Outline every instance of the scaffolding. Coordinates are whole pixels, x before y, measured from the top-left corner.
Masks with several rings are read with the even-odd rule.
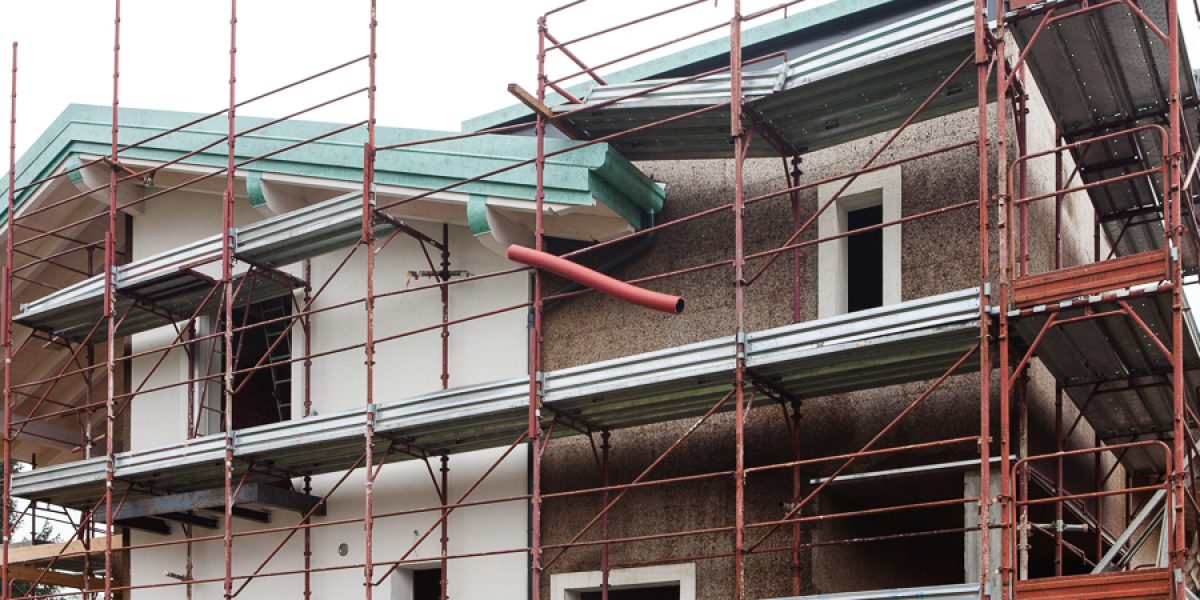
[[[258,579],[300,576],[308,599],[313,578],[335,571],[361,572],[365,599],[400,567],[429,560],[414,554],[425,540],[437,539],[443,599],[456,561],[503,554],[528,556],[529,597],[543,598],[546,574],[573,548],[599,548],[600,595],[607,600],[614,568],[687,561],[728,561],[731,598],[747,598],[748,559],[772,556],[788,566],[792,597],[804,593],[804,556],[815,547],[905,538],[972,535],[979,559],[976,582],[871,597],[1106,597],[1186,598],[1194,583],[1187,529],[1194,491],[1200,353],[1182,288],[1197,271],[1200,225],[1195,215],[1197,92],[1181,43],[1177,0],[952,1],[862,35],[865,41],[790,56],[786,50],[758,50],[745,59],[744,25],[778,17],[800,0],[745,14],[736,0],[729,19],[608,61],[585,63],[577,46],[705,4],[690,0],[562,42],[550,27],[587,0],[575,0],[538,18],[537,88],[510,88],[531,116],[468,133],[382,145],[375,136],[377,8],[370,0],[368,54],[246,100],[237,93],[237,0],[230,0],[229,106],[132,144],[119,141],[121,1],[115,0],[110,151],[34,181],[17,182],[17,44],[13,45],[6,257],[3,273],[4,461],[12,465],[14,446],[41,421],[77,417],[80,460],[3,474],[2,598],[121,597],[134,590],[217,585],[232,599]],[[642,286],[712,269],[729,272],[733,328],[725,337],[563,369],[545,369],[543,326],[547,303],[596,292],[593,288],[548,293],[545,269],[524,266],[452,277],[449,235],[436,240],[388,214],[390,209],[518,170],[534,173],[533,251],[546,253],[547,161],[605,143],[632,159],[726,159],[733,164],[733,194],[718,205],[561,254],[574,261],[684,223],[730,218],[733,255],[627,281]],[[800,257],[822,243],[971,210],[978,218],[978,284],[970,288],[832,318],[802,321]],[[247,165],[356,128],[364,130],[360,190],[235,228],[235,181]],[[979,181],[975,196],[845,233],[813,238],[813,224],[865,173],[973,147]],[[906,456],[937,448],[978,449],[978,458],[954,468],[978,469],[978,494],[830,513],[814,501],[867,458]],[[365,119],[239,161],[236,143],[249,133],[325,106],[328,102],[239,131],[236,113],[247,104],[354,65],[366,65],[368,84],[333,101],[366,97]],[[402,149],[492,134],[531,132],[537,143],[535,156],[398,199],[381,201],[374,173],[379,157]],[[799,407],[806,398],[916,382],[924,388],[855,452],[802,459]],[[123,213],[170,193],[223,178],[221,229],[201,241],[137,261],[129,255]],[[699,481],[733,488],[733,511],[719,528],[610,536],[611,512],[633,491]],[[529,313],[527,376],[462,387],[450,386],[448,339],[455,325],[526,309]],[[887,447],[879,444],[952,376],[979,371],[978,434]],[[440,332],[441,391],[398,399],[382,396],[375,383],[377,346],[426,332]],[[189,389],[186,444],[122,452],[118,424],[138,395],[178,387]],[[450,552],[447,522],[458,511],[503,503],[526,505],[531,518],[528,545],[466,553]],[[684,76],[609,84],[599,71],[724,29],[729,37],[725,64]],[[951,507],[978,512],[964,527],[816,542],[801,535],[808,523]],[[253,374],[292,365],[300,367],[301,419],[237,428],[235,396]],[[364,355],[365,396],[358,411],[312,415],[313,359],[358,351]],[[655,469],[721,412],[733,412],[733,468],[662,477]],[[616,429],[681,420],[689,425],[630,481],[610,481],[610,435]],[[572,434],[589,438],[602,486],[546,492],[543,460],[553,440]],[[747,293],[781,257],[790,261],[793,324],[755,331],[746,324]],[[969,138],[888,162],[878,161],[912,123],[974,108],[977,126]],[[439,502],[423,508],[378,510],[375,488],[387,464],[404,460],[424,462]],[[1027,374],[1036,358],[1057,380],[1054,452],[1036,454],[1028,446]],[[530,300],[450,319],[451,287],[501,277],[529,277]],[[315,316],[336,311],[363,311],[361,341],[329,349],[273,353],[296,328],[307,333]],[[377,254],[398,236],[411,236],[423,249],[434,282],[392,290],[377,287]],[[747,414],[764,404],[779,405],[787,425],[792,461],[747,465]],[[206,120],[226,118],[226,133],[204,147],[148,167],[133,166],[128,151]],[[442,319],[408,331],[378,336],[376,301],[419,292],[438,293]],[[886,132],[861,166],[818,181],[801,182],[800,159],[807,152]],[[120,562],[132,552],[170,546],[188,547],[188,570],[166,582],[119,581]],[[618,545],[722,535],[728,550],[613,565],[609,551]],[[746,513],[747,476],[771,471],[791,477],[790,501],[782,517],[756,521]],[[1093,261],[1080,265],[1064,264],[1064,206],[1083,197],[1095,207]],[[362,560],[314,566],[311,555],[313,531],[345,523],[363,525]],[[757,204],[788,202],[793,233],[767,250],[748,252],[746,212]],[[132,198],[126,187],[223,143],[227,164]],[[546,501],[597,497],[601,508],[569,536],[550,542],[541,529]],[[504,460],[524,445],[529,452],[529,492],[481,500],[472,496]],[[432,519],[403,553],[378,557],[373,540],[376,521],[416,514]],[[107,171],[106,182],[44,207],[21,206],[23,194],[94,167]],[[1027,148],[1027,75],[1036,79],[1059,129],[1050,148]],[[21,548],[12,543],[15,517],[61,520],[74,534],[61,544]],[[448,494],[451,453],[494,449],[494,461],[461,495]],[[745,163],[752,157],[781,157],[785,187],[751,197],[745,190]],[[1034,273],[1029,235],[1039,207],[1053,203],[1053,267]],[[355,257],[365,263],[364,289],[357,299],[319,307],[316,302]],[[20,304],[13,287],[36,267],[65,271],[74,283]],[[325,519],[325,501],[357,472],[363,480],[361,516]],[[151,377],[171,352],[219,363],[206,373],[150,385]],[[244,575],[233,570],[235,541],[275,533],[282,540]],[[12,368],[40,344],[62,356],[47,375],[17,382]],[[224,563],[221,578],[193,574],[191,547],[220,541]],[[135,544],[121,540],[121,527],[161,531],[167,521],[184,525],[185,538]],[[239,326],[238,310],[263,299],[290,298],[290,311]],[[1069,491],[1063,464],[1095,459],[1097,479],[1089,491]],[[1030,193],[1027,166],[1037,159],[1054,160],[1057,178],[1050,192]],[[239,366],[240,338],[256,329],[267,334],[268,351],[250,367]],[[169,343],[133,353],[123,345],[128,335],[173,326]],[[1102,498],[1128,497],[1121,536],[1106,533]],[[304,569],[274,569],[272,561],[296,535],[304,540]],[[1066,443],[1083,419],[1114,435],[1073,450]],[[1094,548],[1067,541],[1067,512],[1093,524]],[[1030,575],[1030,547],[1052,543],[1053,575]],[[800,193],[832,183],[839,189],[810,215],[800,211]],[[1129,559],[1158,531],[1160,561],[1141,570]],[[47,226],[96,195],[107,195],[107,209]],[[80,402],[54,399],[55,388],[72,377],[87,382]],[[309,258],[345,255],[324,281],[313,278]],[[1103,454],[1139,476],[1114,482],[1098,468]],[[564,77],[548,74],[547,57],[558,55],[578,68]],[[1092,574],[1067,576],[1065,552],[1094,567]],[[262,505],[294,514],[290,524],[267,524]],[[313,475],[341,474],[329,491],[313,495]],[[197,419],[203,408],[216,414],[221,426],[203,435]],[[123,373],[138,358],[155,362],[138,381]],[[1123,52],[1115,34],[1133,35],[1141,52]],[[549,148],[550,127],[577,143]],[[829,474],[810,483],[801,469],[818,465]],[[1074,424],[1063,420],[1066,399],[1080,408]],[[191,393],[219,385],[215,404]],[[1048,505],[1056,517],[1051,526],[1034,522]],[[200,319],[215,318],[213,332],[197,334]],[[37,593],[38,584],[66,586],[72,591]],[[13,581],[28,583],[29,594],[14,595]],[[870,93],[852,98],[843,90],[864,86]],[[1101,58],[1082,65],[1071,51]],[[235,520],[258,521],[254,528],[235,529]],[[281,269],[303,264],[304,278]]]

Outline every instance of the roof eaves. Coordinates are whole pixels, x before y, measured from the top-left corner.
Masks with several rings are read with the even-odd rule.
[[[525,136],[487,135],[379,152],[376,158],[376,178],[382,184],[432,191],[451,186],[455,192],[532,201],[535,197],[534,168],[531,163],[471,183],[455,183],[523,161],[531,162],[536,153],[536,140]],[[591,206],[598,200],[639,227],[644,212],[657,212],[662,206],[661,188],[606,144],[592,144],[548,158],[545,176],[546,193],[555,203]],[[109,107],[71,104],[17,162],[17,187],[49,176],[74,154],[107,155],[110,149]],[[363,128],[355,128],[258,160],[244,167],[246,171],[284,174],[342,181],[360,181],[364,138]],[[121,152],[125,158],[161,162],[177,159],[184,154],[209,145],[213,146],[188,157],[185,163],[223,169],[227,162],[224,144],[217,143],[225,134],[225,122],[212,118]],[[307,121],[280,122],[238,138],[236,150],[239,160],[264,155],[287,145],[327,133],[345,125]],[[203,116],[170,111],[122,108],[119,143],[129,145]],[[379,127],[377,138],[380,145],[443,137],[445,132]],[[569,140],[546,140],[546,151],[562,151],[579,143]],[[238,127],[243,130],[267,123],[267,118],[238,117]],[[20,192],[17,207],[29,197],[33,189]],[[7,175],[0,190],[7,195]],[[610,184],[598,186],[596,177]]]

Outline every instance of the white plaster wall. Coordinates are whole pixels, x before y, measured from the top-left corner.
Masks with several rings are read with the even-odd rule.
[[[459,386],[526,373],[526,311],[521,309],[450,327],[450,386]],[[213,195],[180,194],[151,205],[134,223],[135,259],[218,232],[221,200]],[[378,345],[374,401],[381,403],[441,388],[441,337],[437,329]],[[527,523],[525,504],[518,502],[460,509],[449,520],[451,554],[525,547]],[[524,598],[526,594],[526,555],[515,553],[449,562],[449,595],[459,600]],[[364,351],[357,349],[314,360],[312,376],[312,410],[323,415],[365,405]],[[131,443],[134,450],[179,443],[186,439],[186,387],[180,386],[139,396],[132,405]],[[411,461],[385,465],[375,483],[375,514],[438,504],[425,464]],[[376,337],[382,337],[441,322],[441,305],[437,290],[403,294],[377,301]],[[450,295],[450,319],[526,301],[527,277],[516,275],[453,286]],[[312,566],[317,569],[359,563],[364,559],[364,531],[361,522],[312,529]],[[408,281],[407,271],[429,269],[417,242],[399,235],[376,258],[376,291],[381,292],[429,284],[431,280]],[[396,560],[438,518],[435,512],[376,520],[374,531],[374,561]],[[366,319],[361,304],[314,316],[311,347],[315,353],[363,341]],[[186,572],[186,547],[182,544],[132,552],[130,572],[135,586],[172,582],[167,573]],[[515,450],[469,498],[473,500],[521,495],[526,492],[526,455],[524,447]],[[510,267],[511,263],[481,246],[465,228],[451,228],[452,267],[478,274]],[[217,578],[217,582],[193,585],[193,599],[221,598],[224,561],[221,541],[193,543],[194,578]],[[365,289],[365,260],[361,249],[313,305],[320,308],[363,296]],[[455,500],[501,455],[501,449],[450,456],[449,497]],[[312,577],[313,598],[358,597],[364,581],[361,567],[322,572]],[[234,576],[254,571],[286,533],[234,538],[233,565]],[[364,514],[363,474],[360,468],[332,495],[324,521],[358,518]],[[239,598],[299,598],[304,587],[301,574],[255,579]],[[264,570],[287,571],[303,569],[303,534],[298,531]],[[177,349],[147,382],[147,389],[181,380],[187,376],[186,356]],[[346,248],[312,260],[315,287],[325,281],[350,249]],[[134,352],[169,343],[175,334],[170,327],[134,336]],[[137,599],[186,598],[186,588],[179,586],[134,591]],[[303,400],[302,363],[293,365],[293,418],[299,418]],[[433,533],[409,559],[434,558],[438,553],[439,532]],[[158,357],[148,356],[133,361],[134,386],[148,373]],[[338,473],[313,477],[313,494],[321,496],[342,476]],[[241,200],[236,215],[239,226],[262,217]],[[273,510],[271,527],[297,523],[299,515]],[[378,588],[376,597],[402,599],[390,580]],[[169,538],[134,531],[133,543],[153,543]],[[441,225],[413,224],[433,237],[441,238]],[[258,528],[257,524],[235,519],[235,532]],[[292,351],[297,356],[304,346],[298,327]],[[195,529],[196,537],[221,532]],[[337,547],[345,543],[349,554],[340,557]],[[181,538],[179,527],[173,525],[172,539]],[[376,567],[376,580],[388,567]],[[301,274],[299,264],[288,270]]]

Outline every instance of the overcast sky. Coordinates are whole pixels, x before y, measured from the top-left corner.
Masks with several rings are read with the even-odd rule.
[[[450,0],[439,2],[379,0],[378,118],[381,125],[458,131],[463,120],[514,103],[505,86],[516,81],[532,91],[536,73],[536,18],[567,0]],[[112,90],[113,0],[0,0],[0,70],[3,74],[0,114],[8,125],[9,53],[13,40],[21,43],[17,144],[19,156],[69,103],[110,104]],[[219,110],[227,104],[229,0],[122,0],[121,106],[204,112]],[[240,0],[238,10],[238,99],[243,99],[367,53],[368,0]],[[575,51],[590,64],[596,64],[730,19],[733,0],[705,0],[674,15],[580,44]],[[551,30],[561,41],[678,4],[684,0],[590,0],[550,19]],[[319,80],[239,110],[244,115],[276,117],[365,86],[365,69],[359,68]],[[367,102],[360,96],[305,116],[339,122],[363,120]],[[742,0],[745,13],[779,4],[782,0]],[[576,70],[560,56],[548,71],[560,76]],[[808,0],[788,10],[806,10],[831,0]],[[726,33],[720,31],[656,53],[674,50]],[[7,159],[8,131],[3,126],[0,155]],[[1195,28],[1193,10],[1182,10],[1186,26]],[[778,12],[747,26],[782,17]]]
[[[458,131],[463,120],[514,103],[505,86],[516,81],[532,91],[536,73],[536,18],[566,0],[466,0],[435,2],[379,0],[378,118],[381,125]],[[18,117],[18,157],[69,103],[110,104],[111,96],[113,1],[92,0],[15,1],[0,1],[0,30],[4,124],[8,125],[8,77],[11,41],[20,41]],[[204,112],[219,110],[227,104],[229,1],[122,0],[121,106]],[[238,4],[238,99],[244,99],[368,52],[368,2],[364,0],[241,0]],[[577,53],[592,65],[730,19],[732,0],[708,0],[653,24],[629,29],[580,46]],[[550,30],[562,40],[678,4],[682,0],[593,0],[551,19]],[[279,116],[367,85],[365,69],[351,69],[239,110],[244,115]],[[351,123],[365,118],[366,98],[360,96],[306,117]],[[779,0],[743,0],[745,12],[777,4]],[[562,60],[550,65],[559,76],[575,71]],[[7,159],[8,133],[6,125],[0,135]],[[819,5],[829,0],[810,0],[804,4]]]

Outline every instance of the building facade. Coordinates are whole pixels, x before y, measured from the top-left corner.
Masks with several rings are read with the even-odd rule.
[[[1196,333],[1181,289],[1195,273],[1195,223],[1181,130],[1196,124],[1196,83],[1180,53],[1113,34],[1180,36],[1175,8],[1049,3],[839,1],[744,29],[737,13],[727,37],[546,94],[512,88],[523,104],[466,121],[462,133],[72,105],[15,166],[12,191],[8,296],[7,449],[30,469],[10,475],[17,510],[59,523],[60,542],[7,550],[8,579],[130,598],[385,597],[393,600],[718,598],[1075,597],[1081,592],[1167,599],[1195,586],[1188,470],[1195,406]],[[614,279],[684,299],[673,315],[625,302]],[[1105,53],[1104,68],[1066,67],[1056,54],[1089,42]],[[508,257],[514,244],[570,261],[535,270]],[[1052,50],[1026,52],[1049,25]],[[1058,26],[1070,16],[1107,35]]]

